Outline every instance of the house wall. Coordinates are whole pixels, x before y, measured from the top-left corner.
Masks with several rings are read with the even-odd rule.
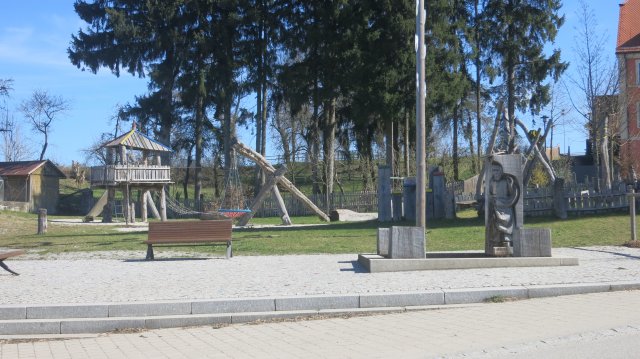
[[[623,82],[620,87],[621,100],[619,104],[620,106],[622,117],[620,132],[621,142],[621,174],[624,178],[631,179],[630,169],[634,168],[637,176],[640,176],[640,128],[638,119],[640,106],[640,82],[638,76],[638,65],[640,62],[640,53],[623,53],[618,55],[620,69],[620,78]]]
[[[57,208],[59,196],[59,178],[51,173],[52,171],[47,168],[47,166],[43,166],[32,173],[30,177],[30,187],[31,197],[30,202],[32,211],[36,211],[41,208],[46,208],[49,214],[54,214],[57,212]]]
[[[4,180],[4,201],[19,202],[27,202],[27,195],[26,177],[6,177]]]

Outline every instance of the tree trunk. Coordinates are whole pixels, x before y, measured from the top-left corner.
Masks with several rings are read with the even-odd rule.
[[[458,141],[458,133],[459,121],[458,117],[459,111],[459,106],[455,106],[453,114],[453,145],[452,143],[453,148],[452,152],[453,162],[454,180],[457,181],[459,180],[459,164]]]
[[[39,159],[41,162],[44,158],[44,157],[46,150],[48,146],[48,131],[46,130],[43,132],[44,136],[44,142],[41,153]]]
[[[404,140],[404,162],[405,174],[404,172],[405,177],[410,177],[410,157],[409,153],[410,149],[409,128],[409,113],[407,110],[405,113],[405,117]]]
[[[188,185],[190,178],[190,168],[193,161],[192,153],[193,145],[189,148],[187,156],[187,164],[185,172],[185,176],[183,182],[183,189],[184,199],[188,201]]]
[[[323,131],[323,140],[325,175],[326,190],[325,194],[330,195],[333,191],[333,183],[335,168],[335,153],[334,149],[335,141],[336,119],[336,100],[331,98],[325,105],[325,125]]]
[[[201,177],[203,150],[203,129],[205,105],[206,88],[205,85],[205,74],[204,70],[201,70],[199,75],[195,119],[195,158],[194,181],[194,199],[198,207],[196,208],[200,208],[201,204],[197,202],[201,199],[202,181]]]
[[[473,130],[471,114],[469,112],[468,115],[468,121],[466,125],[466,131],[467,137],[469,144],[472,161],[471,166],[472,164],[472,171],[473,173],[477,173],[478,168],[476,164],[476,158],[475,160],[473,155],[475,152],[474,147],[473,134]]]

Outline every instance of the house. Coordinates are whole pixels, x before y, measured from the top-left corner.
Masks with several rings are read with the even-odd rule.
[[[56,213],[59,197],[59,182],[60,178],[66,178],[65,174],[55,165],[49,160],[38,161],[0,162],[0,209],[9,209],[26,212],[32,212],[36,211],[40,208],[46,208],[49,213]]]
[[[616,55],[618,59],[620,74],[620,95],[619,108],[621,116],[620,133],[621,174],[628,180],[632,180],[635,174],[640,175],[640,0],[628,0],[620,5]]]

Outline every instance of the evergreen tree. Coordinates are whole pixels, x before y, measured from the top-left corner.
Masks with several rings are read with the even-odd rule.
[[[487,50],[487,58],[493,60],[493,64],[504,83],[507,106],[509,137],[508,153],[512,153],[516,151],[515,120],[515,110],[528,111],[534,114],[539,113],[540,109],[549,102],[550,85],[543,83],[550,75],[556,82],[568,65],[560,60],[560,50],[555,50],[548,57],[544,52],[545,45],[549,42],[553,42],[559,27],[564,23],[564,17],[559,15],[561,0],[487,0],[484,15],[487,27],[493,30],[485,33],[483,41]]]

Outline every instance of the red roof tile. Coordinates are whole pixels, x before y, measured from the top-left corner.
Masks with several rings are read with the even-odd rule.
[[[640,51],[640,0],[627,0],[619,6],[619,20],[616,53]]]

